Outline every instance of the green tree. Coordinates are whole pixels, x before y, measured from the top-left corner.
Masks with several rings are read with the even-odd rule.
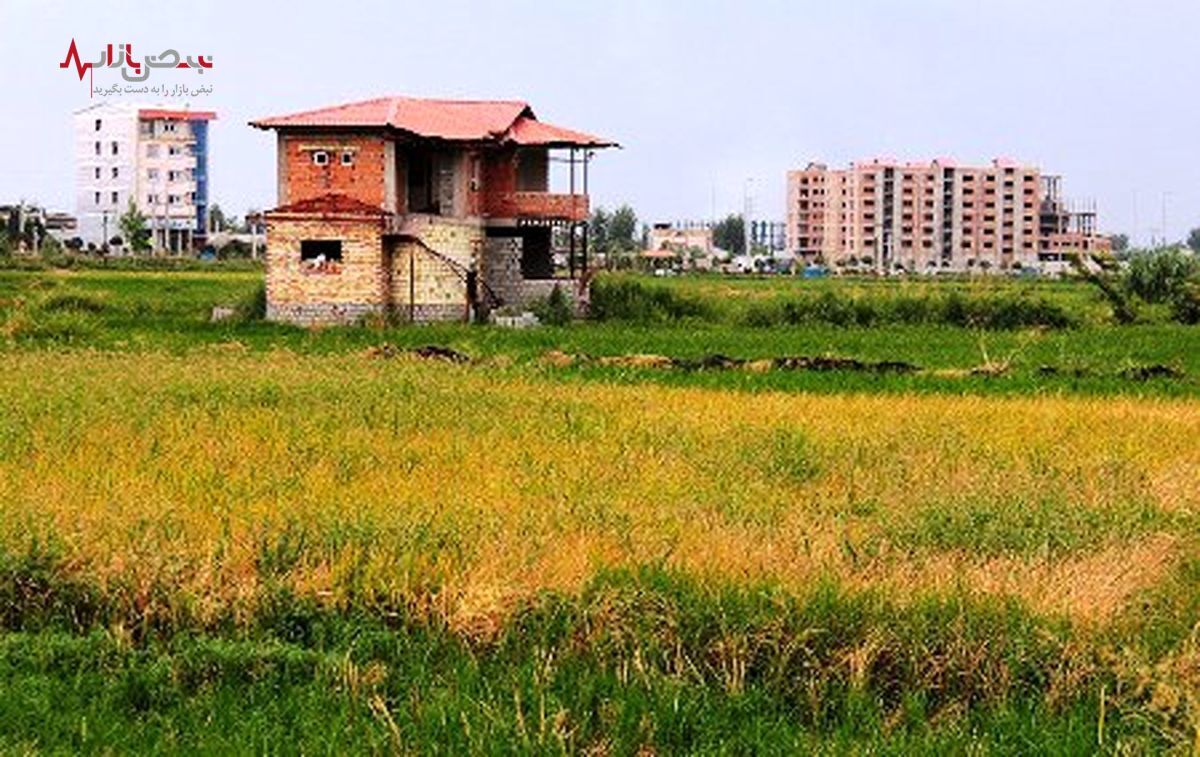
[[[716,224],[713,229],[713,241],[714,245],[735,255],[741,255],[745,252],[744,223],[741,214],[731,214]]]
[[[598,207],[593,212],[589,220],[588,231],[589,246],[595,252],[607,255],[608,249],[608,232],[610,216],[602,207]]]
[[[630,206],[622,205],[613,212],[609,222],[608,233],[608,252],[618,258],[627,260],[638,247],[637,235],[638,231],[638,224],[636,215]]]
[[[146,224],[147,219],[137,208],[131,197],[126,213],[119,218],[119,227],[125,241],[135,253],[145,252],[150,249],[150,233]]]
[[[1190,230],[1187,240],[1187,246],[1192,250],[1198,254],[1200,254],[1200,227],[1197,227]]]
[[[208,212],[210,221],[210,228],[214,231],[219,231],[224,230],[228,222],[228,220],[219,204],[213,203],[210,207]]]
[[[637,247],[637,231],[638,227],[637,216],[630,206],[622,205],[614,211],[609,222],[608,235],[610,246],[619,251],[631,251]]]
[[[1194,256],[1179,250],[1161,250],[1150,252],[1142,252],[1131,256],[1126,275],[1126,282],[1128,289],[1147,302],[1161,302],[1168,301],[1176,297],[1190,281],[1200,280],[1200,262]]]

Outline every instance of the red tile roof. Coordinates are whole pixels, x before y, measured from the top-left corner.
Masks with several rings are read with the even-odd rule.
[[[273,214],[312,214],[366,216],[386,216],[387,212],[378,207],[369,204],[343,194],[331,193],[281,206],[267,212]]]
[[[249,125],[263,129],[318,127],[392,128],[422,137],[458,141],[511,141],[518,144],[533,144],[551,146],[610,146],[614,143],[586,134],[538,122],[527,102],[518,101],[493,101],[424,99],[405,97],[382,97],[374,99],[252,121]]]
[[[513,125],[506,136],[508,140],[521,145],[603,147],[615,146],[615,143],[589,134],[551,125],[529,117],[521,117]]]

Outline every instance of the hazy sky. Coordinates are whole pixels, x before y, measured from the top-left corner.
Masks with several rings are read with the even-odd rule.
[[[169,49],[213,56],[214,68],[203,76],[156,70],[156,82],[212,85],[213,94],[191,100],[192,107],[219,111],[211,136],[212,197],[234,213],[274,204],[274,145],[271,135],[245,126],[249,119],[386,94],[526,99],[545,120],[615,138],[625,149],[602,153],[593,165],[592,194],[596,204],[631,203],[645,221],[706,217],[740,209],[749,178],[758,217],[782,218],[785,171],[814,159],[837,165],[882,154],[913,160],[945,155],[970,163],[1008,155],[1063,175],[1068,196],[1097,201],[1104,231],[1133,231],[1143,240],[1160,225],[1164,195],[1171,237],[1200,222],[1200,66],[1200,0],[950,0],[797,2],[573,2],[546,0],[512,2],[301,0],[282,2],[55,2],[51,0],[0,0],[0,76],[5,102],[0,119],[0,203],[21,198],[72,208],[70,113],[89,104],[87,85],[58,67],[73,36],[85,60],[94,60],[105,43],[133,43],[135,58]],[[114,72],[102,71],[95,84],[114,82]]]

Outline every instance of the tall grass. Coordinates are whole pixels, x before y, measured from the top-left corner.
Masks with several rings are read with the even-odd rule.
[[[1034,327],[1061,329],[1079,325],[1080,319],[1060,303],[1042,296],[1035,297],[1013,292],[966,294],[958,290],[912,294],[884,290],[852,294],[829,288],[810,293],[781,293],[769,298],[756,298],[736,308],[678,284],[671,286],[647,282],[635,277],[617,276],[597,278],[592,287],[591,316],[595,319],[642,323],[664,322],[685,319],[732,322],[757,327],[769,327],[817,324],[864,328],[898,324],[928,324],[985,329],[1012,329]]]

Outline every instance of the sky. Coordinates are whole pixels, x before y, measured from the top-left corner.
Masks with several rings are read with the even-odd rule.
[[[274,137],[246,126],[250,119],[390,94],[455,98],[526,100],[543,120],[613,138],[623,147],[598,155],[589,178],[593,205],[631,204],[644,222],[699,220],[741,211],[748,195],[754,218],[783,220],[786,171],[816,160],[835,166],[880,155],[915,161],[944,155],[971,164],[1009,156],[1063,176],[1066,196],[1097,203],[1102,231],[1129,233],[1138,244],[1163,233],[1175,240],[1200,223],[1200,60],[1195,44],[1200,15],[1198,0],[840,0],[833,2],[654,0],[468,2],[464,0],[180,2],[0,0],[0,78],[6,103],[0,114],[0,204],[21,199],[73,210],[71,113],[94,102],[73,71],[58,68],[74,38],[84,60],[95,60],[106,43],[132,43],[136,58],[170,49],[212,57],[213,68],[201,76],[187,71],[154,71],[160,82],[213,88],[187,104],[220,114],[211,129],[210,196],[233,214],[275,205]],[[108,70],[96,72],[96,85],[126,82]]]

